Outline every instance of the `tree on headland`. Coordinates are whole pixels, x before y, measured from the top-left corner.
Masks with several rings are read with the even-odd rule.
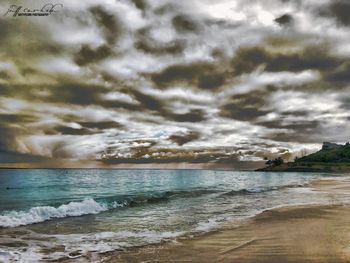
[[[309,162],[318,163],[349,163],[350,161],[350,144],[348,143],[344,144],[344,145],[326,142],[322,144],[322,149],[314,153],[300,158],[295,161],[298,163],[311,163]]]
[[[272,166],[278,166],[283,164],[284,162],[284,161],[281,157],[277,157],[279,158],[275,158],[274,160],[268,160],[266,163],[267,165]]]

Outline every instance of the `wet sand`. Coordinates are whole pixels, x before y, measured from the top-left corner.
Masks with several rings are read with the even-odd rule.
[[[266,211],[256,217],[236,223],[236,222],[224,229],[190,239],[133,249],[128,251],[113,253],[107,262],[218,262],[262,262],[270,263],[293,262],[299,263],[306,262],[350,262],[350,207],[343,205],[311,205],[307,206],[289,207]],[[350,196],[350,180],[340,181],[322,181],[313,185],[313,191],[323,191],[329,194]]]

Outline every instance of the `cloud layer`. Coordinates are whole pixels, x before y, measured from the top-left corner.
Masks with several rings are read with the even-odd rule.
[[[350,5],[347,1],[321,0],[296,1],[280,0],[222,0],[218,1],[200,0],[167,1],[149,0],[99,0],[93,1],[62,1],[63,9],[48,17],[0,17],[0,158],[1,163],[22,162],[44,162],[51,159],[68,159],[82,161],[94,161],[106,165],[125,163],[231,163],[281,155],[288,159],[303,152],[315,150],[322,141],[344,142],[349,140],[350,122],[350,88],[348,84],[350,77],[350,22],[349,17]],[[15,5],[39,9],[45,1],[17,1]],[[3,0],[1,12],[5,13],[13,2]]]

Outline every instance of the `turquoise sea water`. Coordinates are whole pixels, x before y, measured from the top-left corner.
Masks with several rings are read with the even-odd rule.
[[[278,206],[327,202],[334,201],[308,189],[307,184],[324,176],[319,174],[305,173],[272,173],[190,170],[91,170],[77,169],[71,170],[55,169],[53,170],[0,170],[0,261],[11,262],[11,261],[34,262],[64,258],[71,258],[78,262],[90,262],[93,254],[122,249],[164,241],[170,241],[176,238],[206,232],[221,226],[227,222],[252,216],[264,210]]]

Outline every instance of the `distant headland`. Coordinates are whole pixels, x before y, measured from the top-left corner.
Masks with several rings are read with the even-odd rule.
[[[292,172],[330,172],[337,173],[350,172],[350,146],[349,142],[344,145],[337,144],[329,142],[324,142],[321,149],[317,152],[300,158],[296,157],[294,162],[289,162],[285,163],[282,158],[277,158],[273,160],[268,160],[266,163],[267,167],[257,170],[260,171],[269,171]]]

